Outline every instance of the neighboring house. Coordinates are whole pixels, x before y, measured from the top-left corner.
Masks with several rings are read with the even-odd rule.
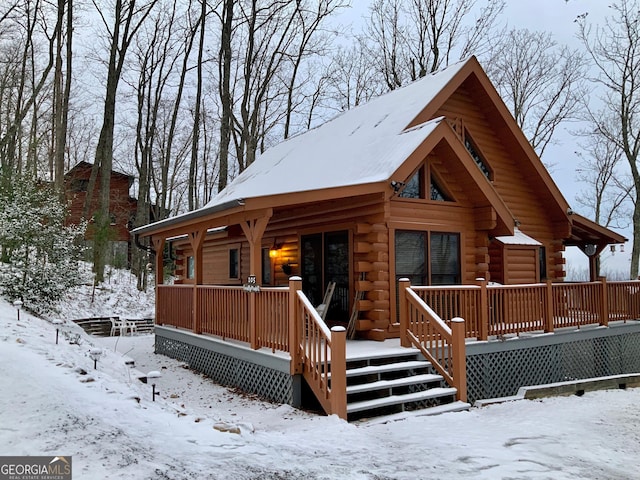
[[[130,266],[132,243],[132,237],[129,231],[135,218],[137,206],[137,200],[129,195],[135,177],[112,170],[110,182],[110,225],[109,239],[111,247],[109,263],[121,266]],[[64,182],[65,196],[69,206],[68,224],[79,224],[82,218],[82,213],[86,198],[92,164],[82,161],[73,166],[65,175]],[[97,178],[88,213],[89,223],[85,237],[90,243],[93,239],[94,231],[91,220],[99,204],[100,182],[100,172]]]
[[[625,238],[573,212],[477,61],[472,57],[346,112],[323,125],[270,148],[202,209],[138,228],[133,233],[151,237],[157,253],[169,243],[175,251],[178,267],[176,285],[159,286],[157,293],[157,323],[249,342],[254,349],[263,346],[291,352],[291,374],[302,373],[309,383],[327,374],[328,366],[318,367],[322,359],[308,357],[306,343],[311,341],[311,318],[318,320],[305,303],[286,311],[287,299],[274,299],[263,305],[261,301],[281,291],[264,287],[286,285],[292,275],[301,276],[301,290],[312,305],[321,304],[328,282],[337,284],[326,318],[329,325],[344,325],[356,332],[355,338],[382,340],[401,336],[403,345],[408,344],[403,325],[405,290],[397,281],[403,277],[420,286],[477,285],[479,278],[505,285],[524,284],[549,288],[565,279],[565,246],[578,246],[592,259],[608,245],[625,242]],[[467,317],[467,337],[486,338],[495,331],[485,324],[497,316],[497,307],[483,317],[485,325],[475,329],[480,303],[470,305],[461,295],[442,311],[443,299],[432,305],[436,310]],[[172,345],[158,349],[170,355],[203,341],[176,337],[174,331],[159,327],[155,333]],[[553,330],[553,321],[542,319],[553,307],[549,301],[526,299],[522,305],[533,308],[545,332]],[[257,296],[233,297],[233,292],[251,292],[252,276],[263,289]],[[319,347],[325,360],[330,339],[321,327]],[[313,389],[318,397],[329,398],[327,378]],[[223,299],[213,285],[226,286],[230,296]],[[157,283],[162,284],[161,254],[157,261]],[[595,261],[591,261],[591,274],[595,281]]]

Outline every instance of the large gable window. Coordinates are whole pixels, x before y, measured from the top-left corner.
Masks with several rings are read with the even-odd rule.
[[[421,167],[408,181],[399,195],[402,198],[424,198],[424,172],[425,168]]]
[[[477,145],[473,140],[468,131],[469,130],[464,129],[464,143],[466,148],[480,169],[487,179],[493,180],[493,173],[487,162],[481,152],[481,151]]]
[[[429,195],[429,199],[433,201],[451,201],[452,199],[440,185],[440,182],[436,180],[430,169],[429,170],[425,164],[419,168],[407,182],[403,189],[399,194],[399,198],[425,199],[428,191]],[[429,189],[426,188],[428,181]]]

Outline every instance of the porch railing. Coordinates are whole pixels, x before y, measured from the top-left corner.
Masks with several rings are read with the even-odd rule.
[[[255,349],[264,347],[289,353],[291,357],[291,373],[303,375],[326,412],[346,419],[346,330],[342,327],[328,328],[301,290],[302,284],[300,277],[292,277],[288,287],[262,287],[259,292],[246,290],[242,287],[228,286],[158,285],[157,298],[156,323],[160,325],[168,325],[248,343]],[[194,316],[194,297],[197,310]]]
[[[454,386],[457,390],[457,399],[461,401],[467,401],[466,380],[465,325],[465,320],[458,317],[453,318],[448,326],[413,290],[408,279],[401,279],[399,288],[400,324],[400,333],[401,345],[405,347],[415,346],[430,361],[432,365],[443,377],[449,385]],[[443,301],[442,306],[448,305]]]
[[[165,324],[181,328],[191,329],[193,326],[193,318],[192,314],[193,304],[193,287],[189,285],[157,285],[156,296],[156,324],[160,325]]]
[[[445,320],[460,316],[465,319],[466,337],[485,340],[490,336],[500,336],[535,331],[551,332],[558,328],[569,327],[579,327],[591,324],[607,325],[610,320],[623,321],[640,318],[640,281],[608,282],[603,278],[596,282],[574,283],[565,282],[522,285],[489,285],[482,279],[478,279],[478,285],[428,287],[414,286],[410,288],[439,316]]]
[[[249,294],[241,287],[197,286],[198,300],[198,322],[201,332],[219,336],[225,339],[232,339],[250,343]]]
[[[305,379],[327,414],[335,414],[342,418],[347,419],[346,384],[346,329],[342,327],[335,327],[329,329],[308,299],[301,290],[302,282],[299,277],[292,277],[290,284],[291,293],[290,300],[290,315],[291,323],[290,327],[291,341],[291,373],[302,373]]]

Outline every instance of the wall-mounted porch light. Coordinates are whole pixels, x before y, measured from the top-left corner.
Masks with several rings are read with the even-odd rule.
[[[272,258],[277,258],[280,248],[281,250],[281,245],[278,245],[274,238],[274,242],[272,246],[270,247],[269,252],[269,257]]]
[[[614,244],[610,245],[610,250],[612,255],[614,255],[616,250],[616,245],[612,245]]]
[[[405,186],[405,183],[403,182],[392,180],[390,183],[390,185],[396,194]]]

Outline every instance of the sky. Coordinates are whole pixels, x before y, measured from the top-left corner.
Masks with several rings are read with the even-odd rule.
[[[543,30],[551,32],[555,40],[560,44],[566,44],[575,48],[581,47],[581,43],[576,37],[577,27],[574,21],[578,15],[588,13],[587,23],[602,24],[611,13],[609,6],[612,2],[607,0],[541,0],[531,1],[507,0],[506,16],[511,25],[520,27],[524,26],[532,30]],[[561,126],[557,136],[558,144],[550,146],[545,154],[545,162],[554,164],[551,173],[564,196],[575,211],[589,217],[589,212],[584,211],[584,207],[577,203],[576,197],[583,188],[576,176],[576,169],[580,162],[575,152],[577,150],[576,139],[572,133],[579,126],[573,123]],[[631,251],[631,243],[627,242],[622,253],[619,246],[613,254],[608,250],[601,255],[603,273],[613,279],[620,274],[628,274]],[[588,272],[588,258],[575,248],[569,248],[566,254],[570,280],[574,275]],[[632,238],[631,228],[616,231],[628,238]],[[596,96],[592,93],[592,102]]]
[[[525,28],[534,31],[549,31],[558,44],[564,44],[577,48],[581,47],[580,41],[576,38],[577,26],[574,21],[578,16],[588,12],[587,23],[602,24],[604,20],[611,12],[609,5],[613,2],[608,0],[506,0],[506,7],[501,19],[510,27]],[[583,188],[576,176],[576,169],[580,161],[575,153],[577,149],[575,136],[571,133],[579,126],[575,123],[560,125],[556,135],[557,144],[548,146],[544,159],[545,163],[554,165],[550,173],[566,199],[575,211],[586,216],[590,214],[576,201],[576,197]],[[613,254],[608,250],[601,255],[602,273],[613,279],[627,279],[630,265],[631,244],[627,242],[622,253],[618,246]],[[568,280],[588,280],[588,258],[574,246],[566,250]],[[353,0],[351,8],[344,13],[344,20],[353,22],[355,30],[362,21],[362,17],[368,14],[369,1]],[[631,228],[616,231],[628,238],[632,238]]]
[[[636,459],[640,457],[640,389],[587,392],[582,396],[512,401],[455,413],[417,417],[385,423],[383,418],[357,424],[264,401],[218,385],[188,369],[188,365],[153,353],[152,334],[123,337],[91,338],[75,325],[63,325],[56,345],[56,325],[22,311],[19,322],[15,308],[0,298],[0,451],[2,455],[72,456],[73,479],[235,479],[427,480],[431,479],[624,480],[637,477]],[[152,296],[137,295],[137,304],[119,309],[130,297],[128,281],[119,281],[97,292],[93,303],[98,311],[110,309],[115,314],[144,315],[152,303]],[[72,291],[56,318],[68,320],[86,308],[84,301],[92,295],[89,287]],[[151,386],[137,380],[152,371],[160,372],[156,387],[160,393],[153,402]],[[95,368],[88,352],[96,349],[102,353]]]

